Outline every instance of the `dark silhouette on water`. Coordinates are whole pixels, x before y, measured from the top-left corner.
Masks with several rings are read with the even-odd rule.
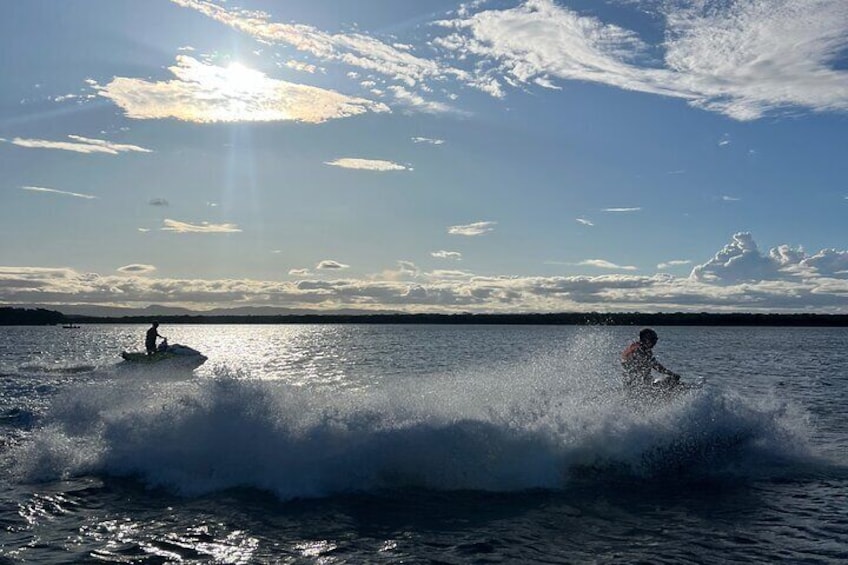
[[[820,327],[848,327],[848,314],[824,314],[808,313],[786,314],[758,313],[715,313],[701,312],[647,313],[632,312],[624,313],[566,312],[560,313],[500,314],[475,314],[469,313],[447,314],[407,314],[403,313],[359,314],[338,314],[326,313],[283,315],[159,315],[159,322],[171,324],[319,324],[323,323],[344,324],[434,324],[553,325],[627,325],[650,326],[797,326]],[[0,307],[0,325],[54,325],[74,322],[132,324],[148,323],[151,315],[125,316],[89,316],[81,315],[67,316],[58,311],[4,307]]]

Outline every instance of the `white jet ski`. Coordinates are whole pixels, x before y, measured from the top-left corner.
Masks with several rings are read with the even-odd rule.
[[[149,355],[145,352],[122,352],[121,356],[126,362],[135,366],[156,366],[160,367],[169,366],[194,369],[203,364],[208,358],[198,351],[190,347],[179,344],[168,345],[166,340],[159,347],[155,353]]]

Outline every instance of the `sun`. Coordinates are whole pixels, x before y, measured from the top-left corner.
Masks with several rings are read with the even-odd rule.
[[[245,95],[250,95],[263,92],[269,88],[268,79],[264,73],[250,68],[238,62],[234,62],[221,69],[219,78],[220,80],[219,87],[221,91],[232,96]]]

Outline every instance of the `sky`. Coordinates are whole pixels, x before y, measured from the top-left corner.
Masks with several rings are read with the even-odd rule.
[[[0,7],[0,304],[55,308],[175,306],[199,310],[252,307],[419,312],[791,312],[848,313],[848,5],[844,0],[495,0],[474,2],[365,0],[149,0],[29,0]]]

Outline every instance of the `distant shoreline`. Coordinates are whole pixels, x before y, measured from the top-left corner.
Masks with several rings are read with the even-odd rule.
[[[126,324],[148,324],[154,319],[164,324],[424,324],[459,325],[614,325],[637,326],[737,326],[836,327],[848,327],[848,314],[815,314],[811,313],[789,314],[745,313],[601,313],[596,312],[582,313],[481,314],[412,314],[392,313],[370,314],[302,314],[280,315],[212,315],[192,314],[188,315],[100,316],[66,315],[57,311],[41,309],[27,309],[0,307],[0,325]]]

